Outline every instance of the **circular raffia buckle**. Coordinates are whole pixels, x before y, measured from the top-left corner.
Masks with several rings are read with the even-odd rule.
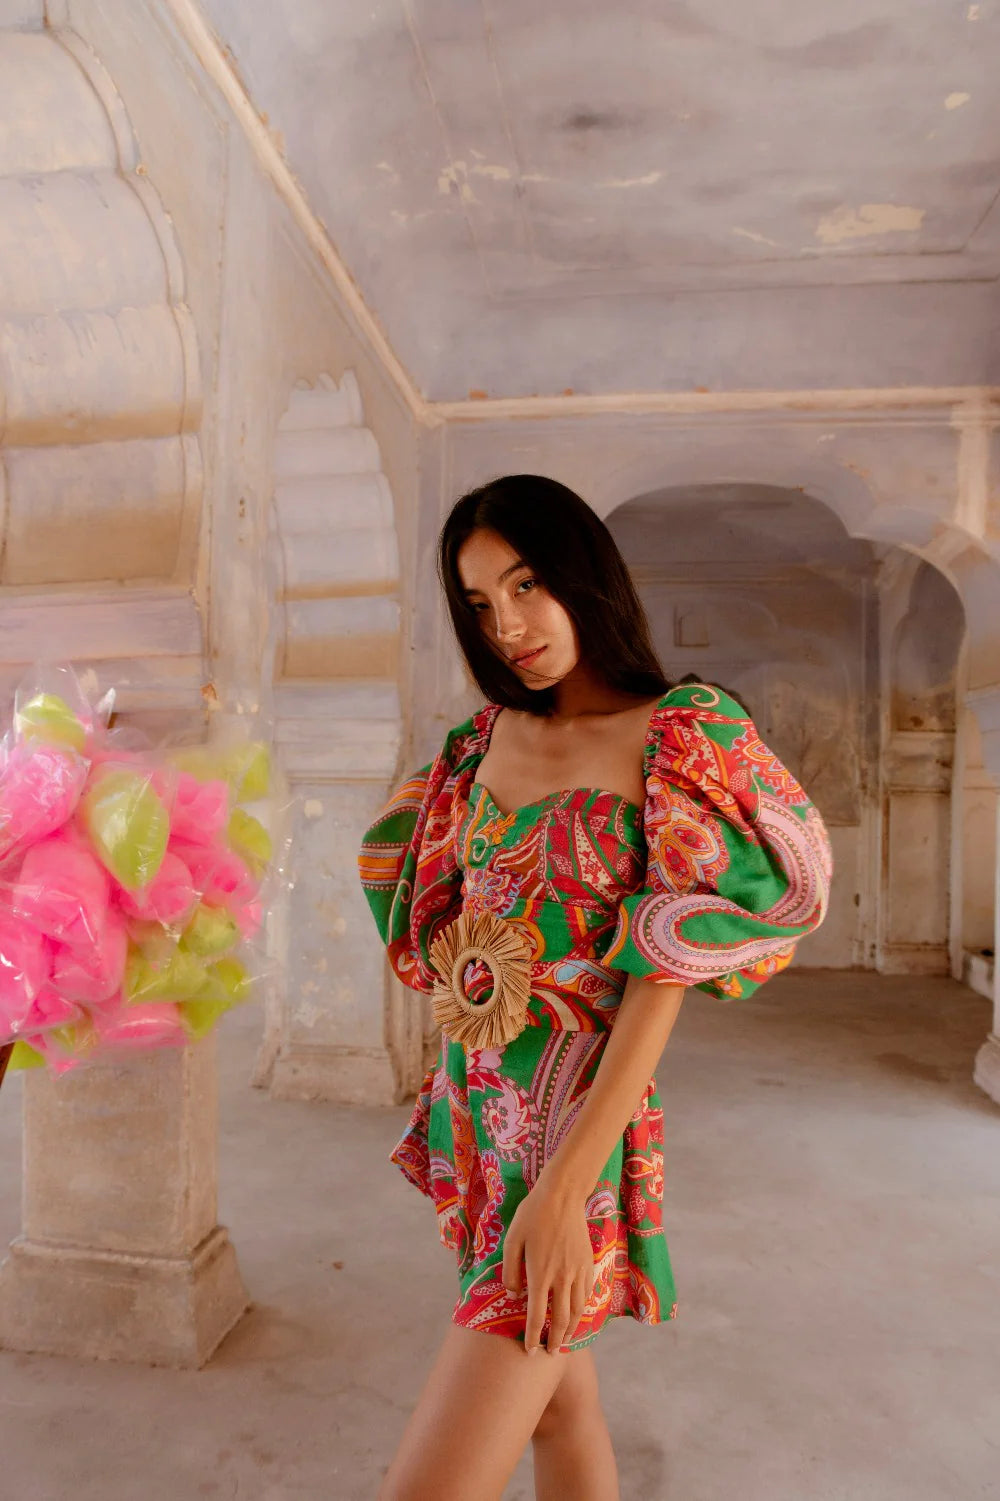
[[[448,1036],[464,1045],[480,1049],[496,1048],[513,1040],[525,1027],[530,989],[531,941],[518,928],[489,911],[476,913],[464,912],[437,935],[429,947],[430,959],[440,978],[435,980],[432,994],[435,1019]],[[480,1005],[468,999],[462,978],[468,962],[479,959],[489,967],[493,978],[493,995]]]

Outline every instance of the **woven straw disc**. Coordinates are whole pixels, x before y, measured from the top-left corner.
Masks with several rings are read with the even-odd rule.
[[[434,1018],[448,1036],[468,1047],[484,1049],[504,1046],[521,1032],[526,1022],[531,979],[530,960],[532,949],[529,939],[516,926],[488,911],[475,914],[465,911],[437,935],[429,948],[430,959],[439,977],[434,983],[433,1004]],[[467,963],[478,958],[488,966],[493,978],[493,995],[480,1005],[471,1001],[464,990],[463,975]]]

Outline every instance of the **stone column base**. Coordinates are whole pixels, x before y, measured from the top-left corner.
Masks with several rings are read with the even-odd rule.
[[[990,1098],[1000,1105],[1000,1037],[990,1034],[977,1053],[974,1068],[974,1081]]]
[[[274,1060],[269,1079],[269,1093],[276,1099],[323,1101],[352,1105],[390,1106],[399,1103],[401,1096],[391,1058],[387,1050],[344,1047],[328,1044],[310,1044],[291,1042],[281,1047]]]
[[[201,1368],[250,1305],[226,1228],[217,1225],[189,1257],[170,1258],[105,1251],[17,1238],[0,1270],[0,1347],[21,1351],[184,1368]]]
[[[883,945],[878,957],[878,972],[887,975],[905,974],[934,976],[950,974],[950,958],[945,946],[897,943]]]

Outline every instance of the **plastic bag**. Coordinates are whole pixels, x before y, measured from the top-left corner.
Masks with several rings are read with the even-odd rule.
[[[260,743],[186,746],[160,752],[143,745],[135,733],[109,730],[110,696],[99,700],[87,694],[69,667],[37,671],[18,691],[10,726],[0,745],[0,1043],[16,1041],[10,1068],[45,1066],[58,1073],[100,1057],[186,1043],[204,1036],[230,1008],[245,1001],[268,964],[246,947],[263,925],[268,884],[281,876],[268,830],[242,803],[267,796],[270,784],[268,749]]]

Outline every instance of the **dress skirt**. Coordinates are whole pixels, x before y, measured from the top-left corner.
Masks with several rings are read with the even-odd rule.
[[[501,1050],[471,1050],[445,1037],[437,1064],[425,1079],[405,1133],[390,1157],[412,1182],[434,1202],[440,1239],[457,1257],[460,1288],[452,1319],[461,1326],[523,1339],[527,1296],[508,1293],[502,1282],[503,1243],[513,1215],[574,1120],[596,1072],[609,1032],[557,1030],[531,1025]],[[662,1225],[663,1165],[663,1116],[654,1081],[605,1166],[585,1208],[597,1276],[584,1316],[566,1349],[590,1345],[608,1317],[626,1314],[645,1324],[659,1323],[676,1315],[673,1274]]]

